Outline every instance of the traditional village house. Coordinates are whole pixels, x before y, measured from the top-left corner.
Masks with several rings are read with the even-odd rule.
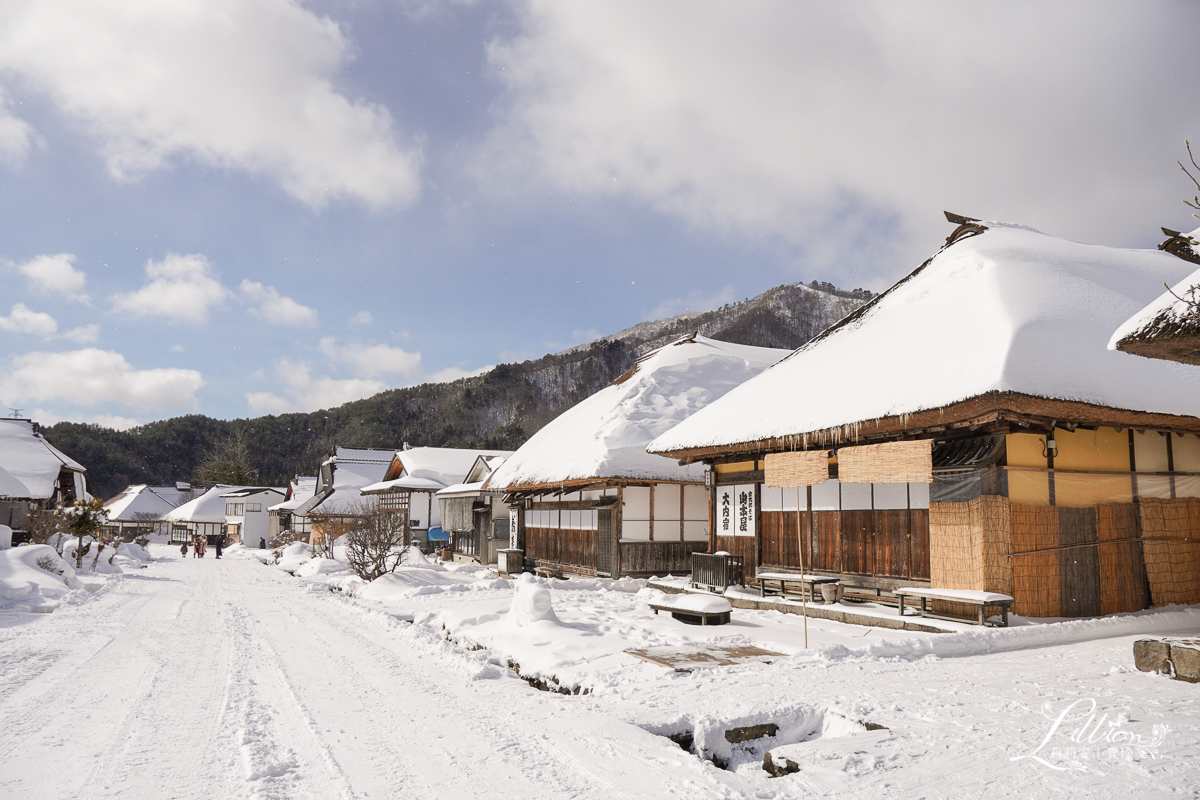
[[[1014,612],[1032,616],[1083,616],[1200,601],[1200,418],[1200,371],[1107,350],[1111,331],[1150,300],[1157,285],[1177,283],[1195,267],[1172,253],[1091,246],[1060,240],[1026,228],[946,215],[958,225],[941,250],[895,286],[785,359],[653,441],[650,452],[714,469],[713,508],[720,510],[725,496],[750,497],[748,530],[716,530],[710,547],[743,555],[748,567],[813,572],[884,590],[901,586],[997,592],[1015,597]]]
[[[387,471],[395,450],[335,448],[334,454],[321,464],[313,496],[297,507],[292,517],[304,519],[310,526],[310,543],[316,546],[323,546],[327,537],[335,539],[354,527],[367,503],[361,495],[362,488],[379,482]]]
[[[311,531],[311,521],[308,517],[295,515],[296,510],[315,495],[318,479],[314,476],[297,476],[289,483],[283,502],[269,507],[269,535],[265,542],[269,544],[282,536],[287,540],[308,542]]]
[[[1161,295],[1120,326],[1110,341],[1110,348],[1148,357],[1175,361],[1200,367],[1200,268]],[[1184,234],[1163,228],[1168,237],[1159,247],[1195,264],[1200,264],[1200,229]]]
[[[644,449],[654,438],[785,356],[788,351],[725,343],[692,334],[643,356],[634,367],[603,389],[560,415],[539,431],[489,477],[485,487],[504,490],[515,509],[512,548],[523,549],[523,566],[609,576],[642,576],[690,570],[691,552],[707,550],[709,529],[708,493],[704,486],[704,470],[698,466],[681,466],[648,454]]]
[[[396,452],[381,481],[362,489],[363,495],[377,498],[382,508],[405,516],[413,540],[426,550],[435,544],[449,543],[449,534],[443,530],[440,504],[434,499],[437,492],[459,482],[481,456],[504,458],[511,455],[510,451],[477,450],[462,448],[412,447],[406,443],[402,449]]]
[[[195,496],[190,483],[178,483],[172,486],[131,485],[117,495],[104,502],[104,506],[108,516],[105,528],[127,540],[140,535],[148,535],[163,529],[163,516]]]
[[[221,539],[226,545],[243,542],[248,546],[257,546],[260,538],[268,535],[269,523],[267,507],[280,502],[284,493],[282,489],[270,487],[250,487],[218,485],[203,494],[164,514],[163,519],[169,526],[169,542],[176,544],[190,541],[198,534],[214,545]]]
[[[14,543],[26,540],[31,514],[52,509],[87,497],[85,468],[49,443],[30,419],[0,418],[0,524],[14,529]]]
[[[503,491],[483,489],[486,479],[504,462],[504,457],[480,455],[461,483],[454,484],[436,492],[436,498],[440,506],[442,529],[450,534],[453,557],[456,561],[472,561],[484,564],[496,563],[497,550],[507,547],[509,535],[509,507],[503,501]]]

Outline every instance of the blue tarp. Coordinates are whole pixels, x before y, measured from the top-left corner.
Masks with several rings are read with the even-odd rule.
[[[427,540],[431,542],[441,542],[450,540],[450,534],[439,527],[433,527],[428,529]]]

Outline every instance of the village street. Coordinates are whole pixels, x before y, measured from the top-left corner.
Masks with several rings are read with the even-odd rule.
[[[143,574],[129,574],[104,596],[81,606],[65,606],[48,617],[26,614],[5,616],[0,643],[0,797],[126,798],[575,797],[669,796],[687,780],[677,769],[686,761],[699,782],[688,791],[694,797],[721,795],[698,762],[667,741],[576,707],[571,698],[535,691],[519,680],[499,680],[505,671],[465,657],[430,633],[371,615],[326,593],[309,593],[289,575],[249,560],[159,560]],[[571,751],[577,746],[620,756],[600,776]],[[666,766],[634,755],[638,737],[673,757]],[[576,732],[583,726],[590,732],[585,742]]]
[[[391,604],[331,593],[327,581],[301,579],[249,557],[181,559],[173,548],[154,545],[155,562],[105,582],[97,594],[80,593],[47,616],[12,606],[0,611],[0,791],[4,798],[491,798],[719,798],[864,797],[1189,796],[1200,777],[1194,756],[1200,725],[1194,686],[1132,670],[1128,651],[1140,628],[1166,634],[1195,626],[1195,612],[1166,610],[1124,620],[1096,620],[1065,630],[1031,627],[927,636],[812,620],[813,650],[765,664],[677,673],[622,655],[608,672],[591,674],[589,695],[569,696],[535,690],[499,663],[496,653],[446,641],[441,626],[502,626],[513,584],[483,577],[470,584],[419,587]],[[649,614],[638,595],[587,588],[598,582],[564,581],[551,591],[560,617],[544,636],[631,636],[642,623],[689,637],[696,630]],[[719,743],[727,725],[775,721],[804,771],[775,780],[734,750],[730,771],[719,769],[658,734],[688,729]],[[799,618],[772,612],[739,612],[739,622],[719,635],[732,638],[799,625]],[[1071,741],[1087,702],[1108,717]],[[582,623],[590,607],[612,617],[613,635]],[[872,721],[887,730],[854,734],[846,720]],[[1071,707],[1070,724],[1054,731],[1053,716]],[[1154,746],[1144,753],[1128,747],[1136,736]],[[447,576],[420,568],[409,578]],[[1098,734],[1118,730],[1124,738],[1100,739]]]

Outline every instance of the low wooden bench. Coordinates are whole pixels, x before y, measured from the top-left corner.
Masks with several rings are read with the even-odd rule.
[[[974,622],[980,625],[986,625],[985,608],[990,607],[1000,608],[1001,626],[1008,627],[1008,611],[1014,600],[1013,596],[976,590],[958,590],[908,587],[894,589],[892,593],[898,598],[898,609],[900,617],[905,615],[905,598],[920,599],[919,617],[932,617],[954,621],[969,621],[959,617],[934,614],[927,609],[928,600],[938,600],[976,606],[978,610],[977,618]]]
[[[769,584],[778,584],[778,595],[787,595],[787,584],[799,584],[802,593],[807,590],[808,601],[813,601],[815,587],[822,584],[833,583],[838,583],[840,579],[836,577],[794,573],[758,572],[755,579],[759,582],[760,597],[765,597],[770,588]]]
[[[705,626],[712,624],[728,624],[731,620],[731,609],[727,608],[722,611],[713,611],[688,608],[673,604],[657,604],[651,603],[650,607],[656,615],[661,611],[670,612],[673,618],[688,624],[697,624]]]

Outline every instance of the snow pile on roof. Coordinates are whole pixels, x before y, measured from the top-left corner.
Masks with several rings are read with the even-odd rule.
[[[180,505],[191,494],[172,487],[151,487],[147,485],[131,485],[119,494],[105,502],[104,506],[108,513],[108,520],[115,522],[120,521],[129,522],[150,518],[141,515],[153,515],[157,520]]]
[[[544,427],[492,474],[487,483],[488,488],[532,486],[601,477],[672,480],[704,480],[700,466],[680,466],[646,452],[646,447],[653,439],[689,417],[787,355],[787,350],[731,344],[698,336],[693,340],[687,337],[645,355],[629,373],[567,411]]]
[[[394,456],[394,451],[359,449],[336,447],[334,456],[324,462],[321,467],[322,478],[319,478],[315,495],[296,508],[297,514],[342,514],[350,512],[362,501],[361,489],[382,480]],[[332,485],[326,485],[325,481],[332,472]]]
[[[282,502],[269,507],[268,511],[294,511],[314,496],[318,480],[315,476],[297,476],[289,484],[286,495],[286,499]]]
[[[801,348],[792,355],[654,441],[650,450],[660,452],[752,442],[772,437],[806,433],[867,420],[936,408],[994,391],[1007,391],[1131,410],[1200,416],[1200,372],[1106,349],[1112,330],[1145,304],[1164,281],[1174,283],[1191,271],[1192,264],[1158,250],[1131,250],[1066,242],[1030,229],[987,222],[988,231],[955,242],[867,306]]]
[[[0,466],[0,497],[26,498],[30,497],[29,490],[22,481]]]
[[[32,421],[21,419],[0,419],[0,466],[24,485],[29,492],[24,496],[33,499],[46,499],[54,496],[56,483],[63,468],[80,473],[86,472],[84,467],[55,448],[39,433],[35,433]],[[8,483],[11,490],[16,487]]]
[[[162,518],[166,520],[185,522],[225,522],[225,514],[226,500],[223,496],[226,492],[239,488],[231,485],[217,485],[207,491],[202,495],[164,514]]]
[[[1200,301],[1200,270],[1196,270],[1165,291],[1119,326],[1113,334],[1108,345],[1109,349],[1117,349],[1118,343],[1126,339],[1154,339],[1160,336],[1170,336],[1186,332],[1194,336],[1200,329],[1200,321],[1188,319],[1189,301],[1195,302]],[[1192,241],[1191,249],[1200,257],[1200,233],[1199,228],[1183,236]]]
[[[480,450],[459,448],[416,447],[399,450],[396,455],[403,469],[403,475],[364,487],[364,493],[377,493],[395,488],[436,492],[448,486],[458,484],[466,477],[480,457],[502,459],[511,455],[511,451]]]

